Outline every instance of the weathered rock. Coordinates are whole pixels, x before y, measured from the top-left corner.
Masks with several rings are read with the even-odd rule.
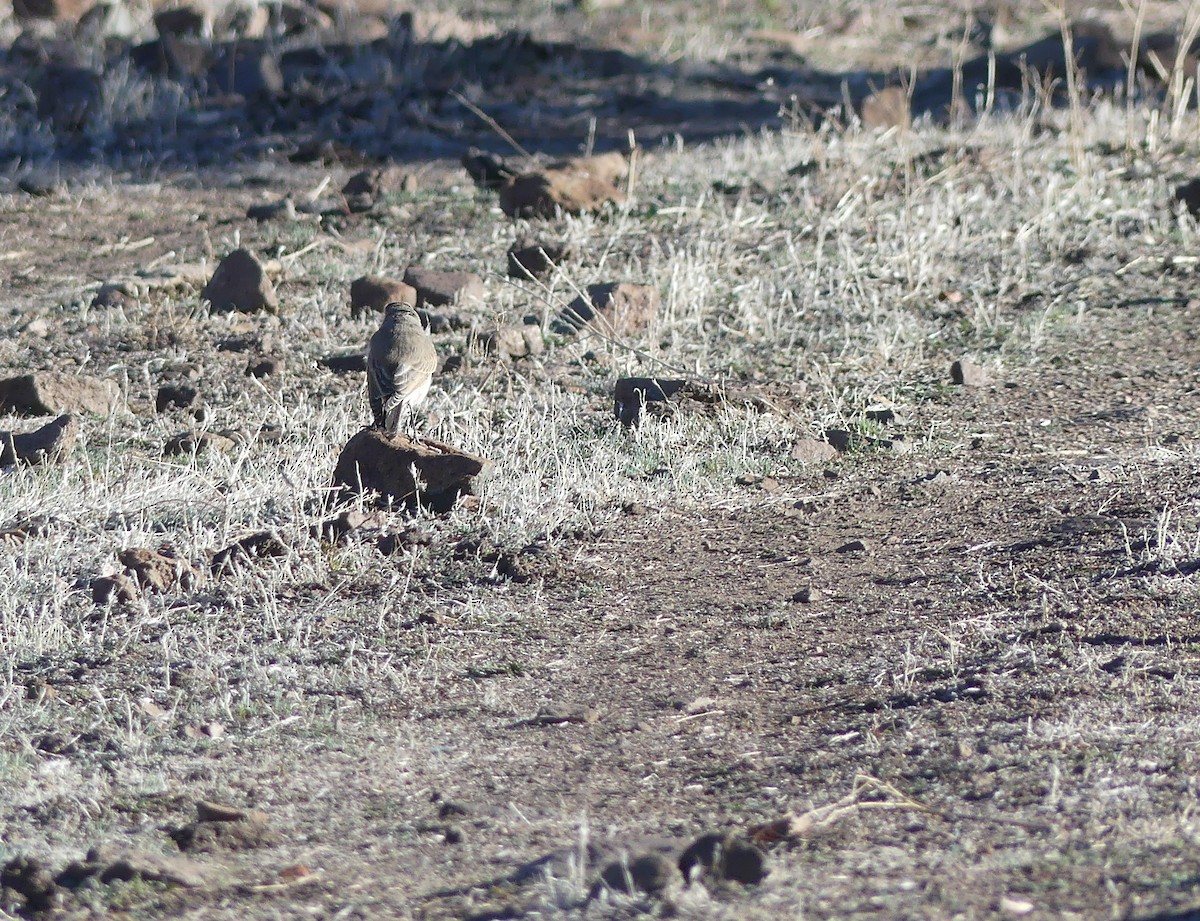
[[[523,174],[507,180],[500,190],[499,203],[505,214],[511,217],[536,218],[554,217],[559,214],[579,214],[598,211],[610,204],[623,202],[624,194],[610,183],[594,176],[572,170],[548,169]]]
[[[1193,179],[1178,186],[1174,192],[1174,198],[1176,202],[1182,203],[1193,217],[1200,216],[1200,179]]]
[[[229,452],[237,447],[237,441],[228,435],[221,433],[202,431],[204,432],[185,432],[174,436],[168,440],[164,447],[163,452],[166,456],[189,455],[199,455],[212,451]]]
[[[557,331],[568,331],[590,325],[601,331],[611,334],[623,335],[646,329],[657,318],[660,300],[658,290],[650,286],[622,282],[591,285],[587,286],[587,299],[581,296],[576,298],[563,312],[557,327]]]
[[[196,805],[198,821],[207,822],[230,822],[246,820],[257,814],[265,819],[265,815],[248,810],[212,801],[198,801]]]
[[[133,603],[140,595],[136,581],[122,571],[112,575],[96,577],[91,584],[92,599],[96,604],[123,603]]]
[[[201,294],[202,298],[209,301],[214,311],[220,312],[232,310],[248,313],[263,311],[270,313],[278,313],[278,303],[273,284],[267,276],[263,266],[251,252],[245,249],[237,249],[226,256],[221,262]]]
[[[34,858],[18,856],[9,860],[0,870],[0,890],[8,889],[24,899],[23,914],[33,916],[51,912],[58,906],[61,900],[61,894],[58,886],[46,867]]]
[[[135,305],[136,301],[125,283],[106,283],[101,285],[90,304],[91,308],[123,308]]]
[[[950,369],[951,380],[958,385],[969,387],[975,387],[985,385],[989,379],[987,371],[981,366],[976,364],[968,359],[961,359],[953,362]]]
[[[747,406],[762,412],[772,412],[785,417],[794,417],[795,409],[805,395],[807,388],[804,382],[765,382],[760,384],[735,381],[704,382],[682,379],[640,377],[619,379],[614,386],[614,414],[623,424],[630,425],[639,421],[643,411],[652,416],[664,416],[678,411],[697,412],[711,412],[722,406]]]
[[[512,245],[507,252],[507,272],[510,277],[522,279],[540,278],[550,273],[554,267],[572,256],[573,251],[569,244],[561,242],[557,243],[543,242],[523,238]]]
[[[469,350],[488,355],[495,355],[508,359],[515,359],[540,354],[545,347],[541,328],[533,324],[526,324],[490,328],[468,336],[467,346]]]
[[[702,876],[715,880],[727,880],[749,885],[759,883],[767,876],[766,856],[760,849],[741,836],[733,834],[706,834],[694,841],[680,857],[678,867],[685,880],[692,882]]]
[[[459,305],[474,304],[482,301],[486,293],[482,279],[476,274],[463,271],[442,271],[416,266],[411,266],[405,271],[404,282],[416,290],[418,301],[416,307]]]
[[[196,38],[201,37],[211,26],[211,19],[202,11],[192,7],[180,6],[156,11],[153,16],[153,23],[160,37],[170,36]]]
[[[211,568],[214,574],[222,574],[235,571],[258,560],[287,557],[289,549],[276,535],[268,531],[261,531],[246,536],[217,552],[213,557]]]
[[[61,21],[76,21],[92,6],[92,0],[13,0],[12,7],[17,20],[30,20],[39,19]]]
[[[278,201],[249,206],[247,210],[247,217],[257,221],[278,220],[296,220],[298,216],[294,200],[290,196],[286,196]]]
[[[652,895],[659,895],[665,893],[671,886],[680,883],[680,870],[661,854],[652,852],[638,856],[630,861],[613,861],[604,868],[600,877],[603,884],[618,892],[629,893],[637,891]]]
[[[161,855],[132,851],[124,851],[112,857],[96,862],[98,880],[102,883],[140,879],[191,888],[203,886],[207,881],[206,869],[197,862],[178,855]]]
[[[361,213],[371,210],[384,192],[385,171],[377,168],[364,170],[352,175],[343,187],[341,191],[349,211],[353,213]]]
[[[363,429],[351,438],[340,454],[333,475],[334,484],[351,493],[377,492],[385,503],[422,504],[439,511],[450,510],[460,495],[472,493],[478,484],[489,475],[493,467],[492,462],[430,439],[414,441],[403,435],[389,437],[375,429]]]
[[[790,454],[791,458],[806,464],[823,463],[836,457],[838,453],[835,447],[825,441],[811,438],[802,438],[795,443]]]
[[[61,461],[69,454],[75,443],[79,429],[79,423],[75,415],[65,414],[30,433],[20,434],[0,431],[0,467],[21,463],[33,466]]]
[[[278,844],[281,838],[270,826],[265,815],[260,812],[248,812],[245,818],[232,821],[208,821],[198,820],[168,832],[181,851],[211,852],[216,851],[237,851]]]
[[[146,548],[128,548],[118,553],[118,559],[129,575],[133,577],[141,588],[156,593],[165,593],[178,588],[190,590],[202,583],[202,576],[189,561],[169,549],[154,550]]]
[[[115,382],[85,375],[71,375],[53,372],[36,372],[0,380],[0,413],[14,412],[34,416],[67,413],[91,413],[105,416],[116,410],[120,400],[120,388]]]
[[[157,390],[155,404],[157,413],[163,413],[174,408],[188,409],[199,404],[200,400],[200,394],[198,388],[189,384],[164,384]]]
[[[355,319],[367,312],[383,313],[387,304],[395,302],[408,303],[416,306],[418,302],[418,292],[413,286],[404,282],[380,276],[367,275],[356,279],[351,284],[350,292],[351,300],[351,314]]]
[[[261,379],[276,375],[283,369],[284,363],[279,356],[254,356],[248,360],[245,372],[246,376]]]
[[[461,161],[464,167],[476,184],[484,188],[499,189],[507,182],[516,178],[520,171],[506,163],[503,159],[477,148],[470,148]]]

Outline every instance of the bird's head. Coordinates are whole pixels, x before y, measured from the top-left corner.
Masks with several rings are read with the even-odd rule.
[[[385,315],[389,318],[417,318],[418,316],[414,305],[406,302],[389,302],[385,308]]]

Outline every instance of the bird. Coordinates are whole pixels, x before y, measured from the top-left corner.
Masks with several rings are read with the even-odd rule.
[[[424,400],[431,386],[432,375],[437,368],[437,355],[434,345],[413,305],[406,302],[389,302],[385,308],[385,316],[381,326],[371,337],[367,354],[368,393],[375,426],[391,436],[396,434],[406,409],[413,410]]]

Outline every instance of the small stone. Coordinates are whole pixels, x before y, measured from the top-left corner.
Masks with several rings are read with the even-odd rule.
[[[240,568],[260,559],[287,557],[289,550],[272,532],[262,531],[246,536],[217,552],[213,557],[211,568],[214,574],[225,574],[236,571]]]
[[[283,362],[281,358],[274,356],[259,356],[250,358],[247,364],[245,375],[251,377],[260,379],[276,375],[283,369]]]
[[[207,877],[203,866],[187,858],[176,855],[168,856],[137,852],[125,852],[115,859],[99,872],[99,880],[103,883],[141,879],[189,888],[202,887],[207,881]]]
[[[533,278],[541,278],[549,274],[555,266],[560,264],[574,254],[572,248],[566,243],[553,243],[536,241],[528,238],[523,238],[512,245],[507,252],[507,272],[510,277],[526,280]]]
[[[953,362],[950,368],[951,381],[958,385],[968,387],[984,386],[989,378],[986,370],[982,367],[967,359],[961,359]]]
[[[271,220],[296,220],[298,216],[294,200],[290,197],[286,197],[278,201],[249,206],[247,210],[247,217],[260,222]]]
[[[227,453],[237,448],[237,441],[233,438],[226,435],[214,432],[185,432],[170,438],[164,446],[163,453],[168,456],[185,455],[200,455],[212,451]]]
[[[1200,179],[1193,179],[1178,186],[1174,192],[1174,200],[1178,203],[1182,203],[1193,217],[1200,216]]]
[[[347,207],[351,213],[363,213],[371,210],[384,192],[385,171],[380,168],[362,170],[350,177],[341,190]]]
[[[680,880],[679,869],[664,856],[657,853],[648,853],[639,856],[631,861],[614,861],[608,864],[601,873],[601,882],[615,891],[625,893],[639,891],[651,895],[658,895],[663,893]]]
[[[846,452],[853,446],[855,438],[853,434],[849,431],[841,429],[826,429],[825,436],[827,443],[839,453]]]
[[[174,408],[186,409],[198,405],[200,398],[199,390],[194,386],[187,384],[164,384],[158,389],[155,402],[156,412],[162,413]]]
[[[498,189],[508,182],[516,178],[519,171],[505,163],[504,160],[488,152],[472,147],[463,156],[461,160],[462,164],[475,183],[483,188]]]
[[[0,468],[19,463],[35,466],[43,464],[60,462],[68,456],[78,436],[79,420],[73,415],[65,414],[31,432],[22,434],[0,431]]]
[[[98,290],[90,304],[91,308],[124,308],[134,306],[137,302],[125,284],[119,283],[104,283]]]
[[[511,325],[468,335],[467,348],[483,354],[496,355],[508,359],[517,359],[539,354],[544,350],[544,341],[540,327],[533,325]]]
[[[252,253],[244,248],[232,252],[223,259],[202,292],[201,297],[209,301],[214,311],[221,312],[232,310],[248,313],[263,311],[270,313],[278,313],[278,302],[274,288],[262,265]]]
[[[248,812],[244,818],[231,821],[196,821],[168,832],[181,851],[239,851],[278,844],[281,838],[269,825],[265,814],[258,812]]]
[[[355,351],[330,354],[318,360],[318,366],[323,367],[336,374],[345,374],[366,372],[366,354],[361,350]]]
[[[837,449],[826,441],[810,438],[801,438],[793,445],[790,455],[792,459],[805,464],[817,464],[829,461],[837,457],[838,453]]]
[[[864,551],[868,548],[864,541],[856,539],[845,543],[837,547],[835,552],[842,553],[859,552]]]
[[[1026,899],[1004,896],[1000,898],[999,903],[1001,910],[1007,914],[1020,917],[1033,912],[1035,905],[1030,901]]]
[[[357,318],[366,312],[383,313],[388,303],[408,303],[416,306],[418,302],[418,292],[413,286],[401,281],[380,276],[368,275],[355,279],[351,284],[350,292],[351,300],[351,316]]]
[[[641,331],[649,327],[657,317],[661,298],[657,289],[647,285],[627,283],[592,284],[587,287],[587,299],[578,296],[564,311],[555,331],[565,332],[579,329],[586,325],[591,325],[606,333],[625,334]]]
[[[459,305],[472,304],[482,302],[487,294],[482,279],[473,273],[440,271],[417,266],[411,266],[405,271],[404,282],[416,290],[418,299],[416,307]]]
[[[118,407],[120,399],[120,388],[115,382],[85,375],[73,375],[50,372],[35,372],[0,381],[0,414],[12,412],[35,416],[54,415],[65,413],[90,413],[107,416]]]
[[[160,9],[153,15],[153,23],[160,37],[166,36],[196,38],[201,37],[210,25],[209,17],[199,10],[191,7],[182,6],[168,9]]]
[[[133,579],[124,573],[119,573],[109,576],[102,576],[92,580],[91,589],[93,602],[102,605],[113,603],[129,604],[137,599],[140,594]]]
[[[198,801],[196,804],[197,820],[204,822],[229,822],[242,821],[251,817],[252,813],[246,810],[213,801]]]
[[[766,856],[760,849],[739,835],[729,834],[706,834],[694,841],[680,857],[678,866],[685,880],[691,883],[703,875],[715,880],[727,880],[749,885],[761,882],[767,875]]]
[[[811,602],[812,598],[812,589],[808,586],[804,586],[792,594],[789,599],[793,603],[807,604]]]
[[[119,561],[142,588],[158,593],[165,593],[178,587],[187,590],[197,587],[202,580],[202,576],[189,561],[169,549],[153,550],[146,548],[127,548],[118,554]]]

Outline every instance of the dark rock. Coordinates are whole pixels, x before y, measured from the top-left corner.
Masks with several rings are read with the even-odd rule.
[[[351,299],[351,314],[355,319],[367,312],[383,313],[388,303],[408,303],[414,306],[418,305],[418,292],[414,287],[401,281],[380,276],[367,275],[356,279],[351,283],[350,293]]]
[[[197,38],[202,36],[205,31],[208,20],[204,13],[194,8],[184,6],[167,9],[160,9],[153,15],[153,22],[157,31],[160,36],[171,36]]]
[[[209,301],[213,310],[219,312],[233,310],[249,313],[263,311],[274,314],[279,310],[275,290],[262,265],[247,249],[237,249],[224,258],[201,293],[202,298]]]
[[[250,377],[261,379],[278,374],[283,369],[283,360],[275,356],[257,356],[250,359],[247,364],[245,374]]]
[[[233,572],[242,567],[263,559],[287,557],[289,550],[272,532],[263,531],[246,536],[219,551],[214,555],[211,566],[213,574],[223,574]]]
[[[867,546],[865,542],[859,539],[855,539],[841,545],[836,548],[836,552],[840,553],[861,552],[866,550]]]
[[[199,863],[178,855],[158,855],[140,852],[126,851],[101,863],[96,863],[100,883],[140,879],[191,888],[203,886],[207,881],[206,869]]]
[[[579,329],[586,325],[590,325],[605,333],[621,335],[637,332],[648,328],[658,315],[660,299],[658,290],[650,286],[628,283],[591,284],[587,288],[587,298],[577,297],[564,311],[555,329],[562,332]]]
[[[333,476],[333,484],[352,494],[370,491],[379,493],[384,502],[412,505],[418,502],[438,512],[451,509],[460,495],[472,493],[476,484],[491,473],[492,462],[429,439],[414,441],[403,435],[390,437],[374,429],[363,429],[349,440],[339,456]]]
[[[1200,216],[1200,179],[1194,179],[1178,186],[1174,192],[1174,201],[1184,204],[1188,212],[1194,217]]]
[[[63,415],[30,433],[20,434],[0,431],[0,468],[20,463],[33,466],[61,461],[70,453],[78,435],[79,423],[75,415]]]
[[[207,77],[210,90],[215,90],[222,95],[234,95],[249,99],[278,96],[284,91],[284,81],[278,62],[270,50],[255,43],[232,43],[218,49],[215,61],[209,69]]]
[[[200,396],[198,388],[189,384],[163,384],[157,391],[155,404],[157,413],[162,413],[174,408],[188,409],[199,404]]]
[[[244,818],[233,821],[196,821],[168,832],[181,851],[213,852],[218,851],[239,851],[280,844],[280,836],[269,826],[266,816],[257,812],[250,812]]]
[[[123,308],[135,305],[136,301],[129,290],[121,283],[104,283],[98,290],[90,304],[91,308]]]
[[[200,455],[212,450],[224,452],[232,451],[237,445],[237,441],[227,435],[214,432],[186,432],[173,436],[164,446],[163,453],[168,456],[187,455]]]
[[[838,452],[843,453],[851,449],[855,441],[855,437],[853,433],[847,430],[841,429],[828,429],[824,432],[827,443]]]
[[[250,206],[247,210],[247,217],[260,222],[275,219],[294,220],[298,217],[295,203],[292,197],[288,196],[277,201]]]
[[[988,374],[984,368],[967,359],[960,359],[952,363],[950,370],[951,379],[955,384],[968,387],[975,387],[985,385],[988,381]]]
[[[416,290],[418,299],[416,307],[460,305],[482,302],[486,293],[482,279],[473,273],[442,271],[415,266],[411,266],[405,271],[404,282]]]
[[[694,841],[680,857],[678,867],[685,880],[693,882],[703,875],[715,881],[726,880],[751,885],[762,881],[767,876],[766,856],[760,849],[742,837],[734,834],[706,834]]]
[[[540,278],[550,273],[554,267],[572,256],[573,251],[569,244],[541,242],[522,238],[512,245],[507,252],[507,272],[510,277],[526,280],[533,278]]]
[[[24,914],[33,915],[52,912],[61,900],[61,894],[57,885],[46,867],[34,858],[18,856],[9,860],[0,870],[0,889],[8,889],[24,899]]]
[[[498,189],[508,181],[514,179],[520,171],[505,163],[501,158],[476,148],[471,148],[462,158],[461,163],[476,184],[485,188]]]
[[[670,888],[672,884],[679,881],[679,869],[669,860],[659,853],[649,853],[641,855],[629,862],[613,861],[604,868],[600,876],[602,883],[615,891],[626,893],[638,891],[651,895],[660,895]]]
[[[364,351],[359,351],[331,354],[318,360],[318,366],[326,368],[336,374],[344,374],[366,372],[366,355]]]
[[[37,112],[40,119],[50,124],[58,132],[77,132],[85,127],[90,117],[98,113],[103,106],[102,79],[100,73],[90,68],[57,64],[52,64],[45,69],[37,83]]]
[[[34,416],[67,413],[90,413],[106,416],[116,409],[120,400],[120,388],[115,382],[83,375],[78,376],[51,372],[36,372],[0,381],[0,413],[14,412]]]
[[[341,190],[342,194],[345,199],[348,210],[353,213],[361,213],[371,210],[379,199],[384,193],[384,184],[385,172],[381,169],[367,169],[359,172],[350,177]]]

